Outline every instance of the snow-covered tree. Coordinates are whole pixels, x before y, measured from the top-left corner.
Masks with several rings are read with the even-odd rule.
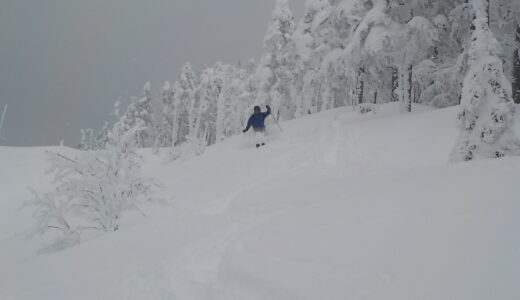
[[[163,86],[162,99],[162,108],[161,112],[157,126],[157,132],[158,132],[156,140],[154,147],[156,150],[160,147],[173,147],[176,139],[175,120],[176,115],[175,104],[174,92],[173,88],[168,80]]]
[[[81,134],[81,137],[80,142],[77,147],[80,150],[93,150],[97,148],[95,141],[94,132],[92,128],[88,128],[90,129],[82,129],[80,130]]]
[[[250,60],[245,67],[238,70],[238,77],[240,81],[239,94],[236,105],[236,111],[238,120],[237,122],[240,129],[247,121],[250,115],[250,111],[254,103],[256,96],[256,79],[255,75],[256,65],[254,60]]]
[[[466,161],[481,158],[491,158],[520,153],[520,141],[512,129],[514,117],[514,107],[510,93],[511,87],[503,72],[503,65],[499,55],[501,49],[488,24],[488,14],[489,4],[488,0],[471,0],[474,13],[470,47],[468,51],[470,68],[463,85],[461,107],[458,115],[459,125],[461,132],[452,154],[452,161]]]
[[[489,20],[491,29],[501,46],[502,50],[499,56],[504,62],[504,71],[507,78],[512,79],[510,76],[513,72],[515,56],[510,55],[518,48],[518,44],[515,33],[518,29],[518,25],[520,22],[520,1],[502,0],[491,0],[489,11],[490,15]]]
[[[453,106],[458,104],[463,75],[467,69],[464,63],[459,57],[464,58],[463,49],[453,37],[452,32],[453,25],[447,15],[443,14],[439,14],[433,18],[432,22],[437,31],[438,39],[433,41],[433,54],[429,53],[430,57],[426,59],[414,66],[413,80],[416,93],[415,99],[420,103],[437,107],[444,107]],[[458,15],[457,20],[460,18],[465,21],[465,17]],[[451,12],[458,11],[455,7]],[[456,18],[454,13],[450,18]],[[465,25],[469,28],[469,22]]]
[[[114,126],[110,134],[110,141],[103,150],[93,151],[82,151],[71,157],[61,153],[48,153],[52,167],[50,171],[54,174],[55,189],[41,196],[34,192],[34,199],[26,204],[35,207],[34,216],[37,222],[37,227],[34,233],[40,234],[53,233],[55,240],[43,250],[50,251],[60,250],[74,245],[80,242],[81,238],[86,232],[93,231],[111,232],[119,229],[121,219],[128,212],[133,210],[140,212],[139,205],[152,199],[153,195],[154,183],[144,178],[141,173],[141,158],[137,153],[139,136],[144,127],[129,128],[119,120]]]
[[[175,144],[179,144],[185,142],[187,137],[190,133],[190,129],[192,126],[193,117],[195,113],[194,105],[197,104],[195,92],[199,84],[198,79],[190,63],[186,63],[182,68],[181,73],[178,79],[174,84],[173,88],[175,112],[175,120],[174,125],[176,132],[174,133],[175,137]]]
[[[400,84],[401,88],[401,97],[405,112],[411,112],[413,99],[413,72],[414,66],[429,58],[433,57],[435,42],[439,40],[438,32],[434,25],[427,19],[421,16],[415,16],[404,26],[403,34],[401,37],[401,49],[399,49],[399,56],[398,61],[400,62],[401,78]]]
[[[296,54],[295,47],[292,37],[295,30],[295,23],[294,18],[288,4],[288,0],[277,0],[275,9],[273,10],[271,22],[270,21],[264,41],[264,53],[259,63],[257,71],[257,76],[259,84],[258,93],[256,102],[259,104],[268,104],[272,105],[274,115],[283,119],[289,119],[294,118],[296,107],[293,101],[293,95],[292,90],[294,77],[295,59]]]
[[[222,81],[223,81],[222,90],[217,100],[217,109],[216,132],[216,141],[218,142],[237,133],[242,125],[240,122],[240,114],[237,110],[239,107],[238,103],[241,92],[241,80],[238,73],[239,69],[228,64],[224,69]]]
[[[109,141],[110,127],[108,122],[105,122],[103,126],[96,135],[95,138],[95,142],[97,150],[98,149],[104,149],[108,143]]]
[[[139,132],[139,137],[138,142],[140,147],[150,147],[154,145],[156,134],[156,127],[154,117],[153,103],[151,93],[151,86],[149,82],[144,85],[143,92],[143,97],[139,98],[133,98],[125,113],[123,120],[124,122],[121,126],[129,129],[137,127],[142,128]]]
[[[201,139],[206,138],[206,145],[213,145],[217,140],[217,134],[218,104],[223,88],[225,80],[225,67],[221,62],[217,62],[213,66],[204,68],[200,78],[200,85],[197,91],[200,99],[195,120],[193,123],[193,134],[191,134],[192,143]]]
[[[336,34],[336,29],[334,25],[334,10],[333,3],[327,0],[308,0],[305,6],[305,13],[303,18],[299,23],[292,37],[295,49],[295,56],[293,98],[295,102],[295,115],[299,116],[311,113],[319,112],[323,107],[333,106],[336,99],[341,97],[335,89],[335,82],[331,82],[329,78],[342,73],[335,70],[335,59],[327,55],[337,46],[341,38]]]
[[[356,110],[361,103],[378,103],[378,97],[390,97],[392,74],[392,68],[396,63],[396,59],[391,55],[397,52],[396,48],[398,37],[396,33],[400,31],[401,26],[388,16],[388,6],[386,1],[377,1],[371,2],[369,6],[366,1],[357,1],[356,5],[351,8],[350,14],[357,25],[352,29],[351,36],[343,52],[342,60],[346,66],[344,67],[347,77],[350,82],[351,96],[351,102]],[[363,105],[359,111],[366,111]]]

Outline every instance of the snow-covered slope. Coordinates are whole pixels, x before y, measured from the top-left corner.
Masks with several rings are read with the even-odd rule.
[[[170,206],[147,207],[149,217],[130,220],[120,231],[87,241],[76,247],[58,253],[36,256],[36,242],[23,240],[31,221],[27,212],[16,210],[22,200],[30,196],[23,187],[30,185],[42,189],[48,180],[44,175],[43,149],[0,148],[0,223],[0,299],[469,299],[520,299],[520,253],[520,184],[520,158],[510,158],[451,165],[447,161],[456,137],[455,108],[431,111],[418,107],[418,113],[396,115],[397,107],[384,106],[379,115],[361,116],[345,108],[314,115],[283,124],[284,134],[273,132],[271,142],[264,148],[254,149],[245,137],[238,136],[209,148],[203,156],[165,165],[161,157],[146,155],[145,171],[163,182],[167,194],[172,197]]]

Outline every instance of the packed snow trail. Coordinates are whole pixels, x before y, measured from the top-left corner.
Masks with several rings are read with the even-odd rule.
[[[34,256],[35,244],[22,239],[30,220],[25,212],[3,223],[0,245],[0,299],[472,299],[519,299],[520,255],[520,208],[519,193],[520,158],[510,158],[451,165],[447,161],[457,133],[454,123],[456,109],[421,111],[406,115],[398,114],[398,106],[386,105],[378,115],[361,116],[346,108],[309,116],[283,124],[284,134],[277,133],[271,124],[271,140],[266,147],[252,149],[246,137],[238,136],[211,147],[202,156],[169,164],[162,163],[164,158],[146,154],[146,173],[161,180],[172,198],[171,206],[146,206],[148,218],[128,218],[118,232],[89,240],[76,247],[50,255]],[[0,148],[0,160],[11,161],[21,150],[14,148]],[[26,196],[23,189],[15,189],[14,181],[9,181],[10,198],[19,200]],[[32,168],[19,162],[19,181]],[[28,177],[30,186],[46,180]],[[1,217],[17,214],[1,210]]]

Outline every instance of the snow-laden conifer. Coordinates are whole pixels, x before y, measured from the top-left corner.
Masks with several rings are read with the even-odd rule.
[[[295,23],[293,15],[288,4],[288,0],[277,0],[275,8],[272,13],[272,18],[267,30],[264,40],[264,52],[259,62],[257,72],[258,88],[257,103],[272,105],[273,109],[273,113],[276,118],[280,117],[285,120],[294,118],[296,108],[293,101],[293,95],[292,91],[294,75],[295,61],[295,45],[292,39],[292,36],[295,30]]]
[[[157,136],[154,147],[156,152],[161,147],[172,147],[175,145],[176,135],[177,134],[176,130],[176,111],[175,106],[174,91],[172,85],[168,81],[163,85],[162,98],[162,107],[157,125]]]
[[[502,49],[490,29],[488,23],[488,0],[473,0],[472,5],[474,13],[471,41],[468,52],[470,69],[464,81],[462,92],[462,100],[458,117],[458,122],[461,132],[452,154],[452,161],[466,161],[481,158],[491,158],[520,153],[520,141],[512,129],[514,112],[514,107],[511,96],[511,86],[504,74],[502,62],[498,55]]]
[[[198,81],[199,79],[193,70],[190,63],[186,63],[182,68],[181,73],[178,79],[173,85],[174,103],[176,109],[175,116],[175,139],[174,143],[176,144],[185,142],[187,137],[190,133],[191,122],[194,114],[193,107],[196,102],[195,92],[198,86]]]

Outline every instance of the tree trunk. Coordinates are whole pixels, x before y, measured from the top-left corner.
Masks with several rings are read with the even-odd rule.
[[[391,81],[392,85],[391,96],[391,101],[394,102],[398,102],[399,100],[397,93],[397,91],[399,83],[399,79],[398,68],[394,67],[392,67],[392,76]]]
[[[318,88],[316,102],[314,107],[313,108],[313,109],[315,113],[319,112],[319,108],[321,107],[321,103],[322,91],[321,93],[322,88],[322,84],[320,83]]]
[[[489,28],[490,26],[490,0],[485,0],[486,9],[487,19],[487,24]]]
[[[411,112],[412,110],[412,94],[413,88],[412,84],[413,66],[410,64],[408,67],[408,78],[406,96],[406,110],[407,112]]]
[[[458,101],[458,105],[460,105],[462,100],[462,93],[463,83],[460,83],[460,87]]]
[[[516,104],[520,104],[520,24],[517,24],[516,38],[516,42],[515,49],[513,55],[513,68],[512,85],[513,95],[512,93],[514,103]]]
[[[356,106],[357,96],[357,89],[359,82],[359,75],[356,80],[356,82],[354,88],[351,88],[351,104],[353,107]]]
[[[358,84],[356,93],[357,95],[357,105],[363,103],[364,84],[365,68],[363,65],[359,70],[358,77]]]

